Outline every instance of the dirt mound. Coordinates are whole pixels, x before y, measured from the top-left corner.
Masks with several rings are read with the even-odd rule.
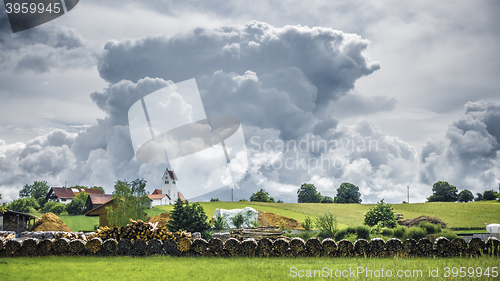
[[[57,231],[72,232],[72,231],[58,216],[53,213],[50,212],[45,214],[35,223],[34,227],[35,227],[34,231]]]
[[[165,226],[170,219],[170,214],[168,213],[162,213],[162,214],[155,216],[148,220],[148,222],[154,222],[152,223],[158,222],[158,226]]]
[[[279,215],[269,212],[264,212],[258,211],[258,222],[260,226],[279,226],[282,221],[285,223],[285,228],[288,229],[303,229],[300,224],[300,222],[294,219],[284,216]]]
[[[422,221],[426,221],[433,224],[440,224],[442,228],[446,228],[446,223],[444,223],[441,219],[427,216],[421,216],[417,218],[415,218],[402,220],[398,221],[399,225],[401,225],[409,227],[414,226],[418,226]]]

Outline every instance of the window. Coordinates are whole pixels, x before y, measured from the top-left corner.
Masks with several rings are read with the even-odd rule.
[[[176,182],[174,181],[171,182],[174,184],[176,184]]]
[[[169,184],[169,181],[167,180],[166,179],[165,184]]]

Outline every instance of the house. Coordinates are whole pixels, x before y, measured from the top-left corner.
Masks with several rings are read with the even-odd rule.
[[[111,199],[105,203],[85,213],[85,216],[89,216],[93,217],[94,216],[98,216],[99,218],[99,225],[100,227],[105,226],[109,226],[109,222],[107,218],[107,207],[112,206],[112,208],[116,208],[118,206],[117,205],[114,200]]]
[[[0,231],[15,231],[17,235],[24,231],[33,231],[34,226],[35,222],[35,219],[40,219],[37,217],[32,215],[14,211],[7,209],[4,213],[0,212]]]
[[[167,194],[163,193],[161,189],[155,189],[152,194],[148,195],[149,199],[151,199],[150,205],[149,208],[151,208],[154,206],[164,205],[168,205],[170,202],[170,198]]]
[[[89,195],[86,202],[86,207],[85,209],[87,212],[100,206],[111,200],[113,195],[109,194],[89,194]]]
[[[77,188],[55,187],[51,187],[48,193],[45,197],[46,201],[51,201],[60,202],[64,204],[66,204],[70,203],[73,198],[79,193],[83,191],[84,191],[89,194],[103,194],[101,190],[99,189],[93,189]]]

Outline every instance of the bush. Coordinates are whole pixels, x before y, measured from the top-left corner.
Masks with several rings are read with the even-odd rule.
[[[44,205],[43,211],[47,213],[47,212],[51,212],[57,215],[59,215],[66,210],[66,205],[62,203],[58,202],[50,201]]]
[[[334,237],[335,233],[337,230],[337,221],[335,216],[330,212],[326,212],[316,218],[316,227],[320,230],[321,236],[326,238],[327,237],[331,238]]]
[[[219,215],[219,216],[216,217],[214,221],[213,228],[216,230],[221,230],[227,227],[227,223],[224,221],[223,217]]]
[[[370,240],[370,228],[366,226],[358,226],[355,228],[356,230],[357,239],[361,239]]]
[[[393,229],[387,228],[383,228],[381,232],[381,235],[387,237],[392,237],[394,232]]]
[[[428,234],[436,234],[442,231],[441,225],[433,224],[426,221],[421,221],[418,226],[423,229],[425,229]]]
[[[452,240],[458,237],[458,236],[455,232],[448,230],[443,230],[443,231],[438,233],[439,238],[440,237],[444,237],[451,241]]]
[[[393,236],[396,238],[403,239],[408,228],[404,226],[398,226],[393,232]]]
[[[334,240],[337,241],[341,241],[341,240],[346,238],[347,236],[351,234],[356,235],[356,228],[352,227],[347,227],[349,228],[338,230],[335,234]]]
[[[239,214],[232,218],[232,222],[234,223],[235,227],[239,229],[243,225],[244,221],[244,218],[242,214],[240,212]]]
[[[74,198],[70,203],[65,206],[65,210],[71,215],[80,215],[84,213],[85,209],[85,202],[82,200],[78,198]]]
[[[301,224],[302,227],[306,230],[311,230],[313,227],[313,223],[312,219],[308,216],[306,216],[305,220]]]
[[[211,197],[210,202],[219,202],[220,201],[219,198],[212,198]]]
[[[375,226],[378,222],[382,222],[382,227],[393,228],[397,226],[396,218],[393,210],[391,205],[386,203],[382,199],[377,205],[373,207],[365,214],[365,218],[364,223],[369,226]]]
[[[31,197],[26,197],[28,198],[22,198],[12,201],[7,207],[13,211],[15,211],[25,213],[29,213],[32,209],[36,209],[39,208],[39,204],[38,204],[37,200]]]
[[[427,236],[427,232],[423,229],[419,227],[410,227],[406,232],[404,237],[405,241],[407,239],[413,239],[417,241],[418,241],[421,239],[426,237]]]

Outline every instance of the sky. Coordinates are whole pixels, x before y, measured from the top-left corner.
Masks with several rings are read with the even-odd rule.
[[[247,198],[254,192],[264,188],[272,197],[288,202],[297,202],[297,189],[304,183],[313,183],[322,195],[333,197],[342,182],[351,182],[360,188],[362,203],[388,202],[402,203],[410,186],[410,203],[423,202],[432,194],[432,183],[446,180],[460,190],[468,189],[475,193],[498,189],[500,180],[500,61],[498,57],[500,30],[496,28],[500,5],[498,1],[246,1],[104,1],[85,0],[65,15],[42,25],[12,34],[5,9],[0,9],[0,190],[3,202],[14,201],[23,185],[44,179],[51,186],[102,186],[110,194],[117,180],[146,179],[148,192],[159,188],[165,165],[143,163],[135,158],[127,118],[128,109],[138,98],[168,85],[195,78],[206,114],[231,116],[240,120],[246,146],[247,167],[233,163],[238,182],[233,199]],[[209,186],[210,162],[187,162],[180,168],[179,189],[190,198],[200,198],[206,189],[196,187],[193,178],[202,179]],[[229,200],[229,192],[218,193],[222,200]]]

